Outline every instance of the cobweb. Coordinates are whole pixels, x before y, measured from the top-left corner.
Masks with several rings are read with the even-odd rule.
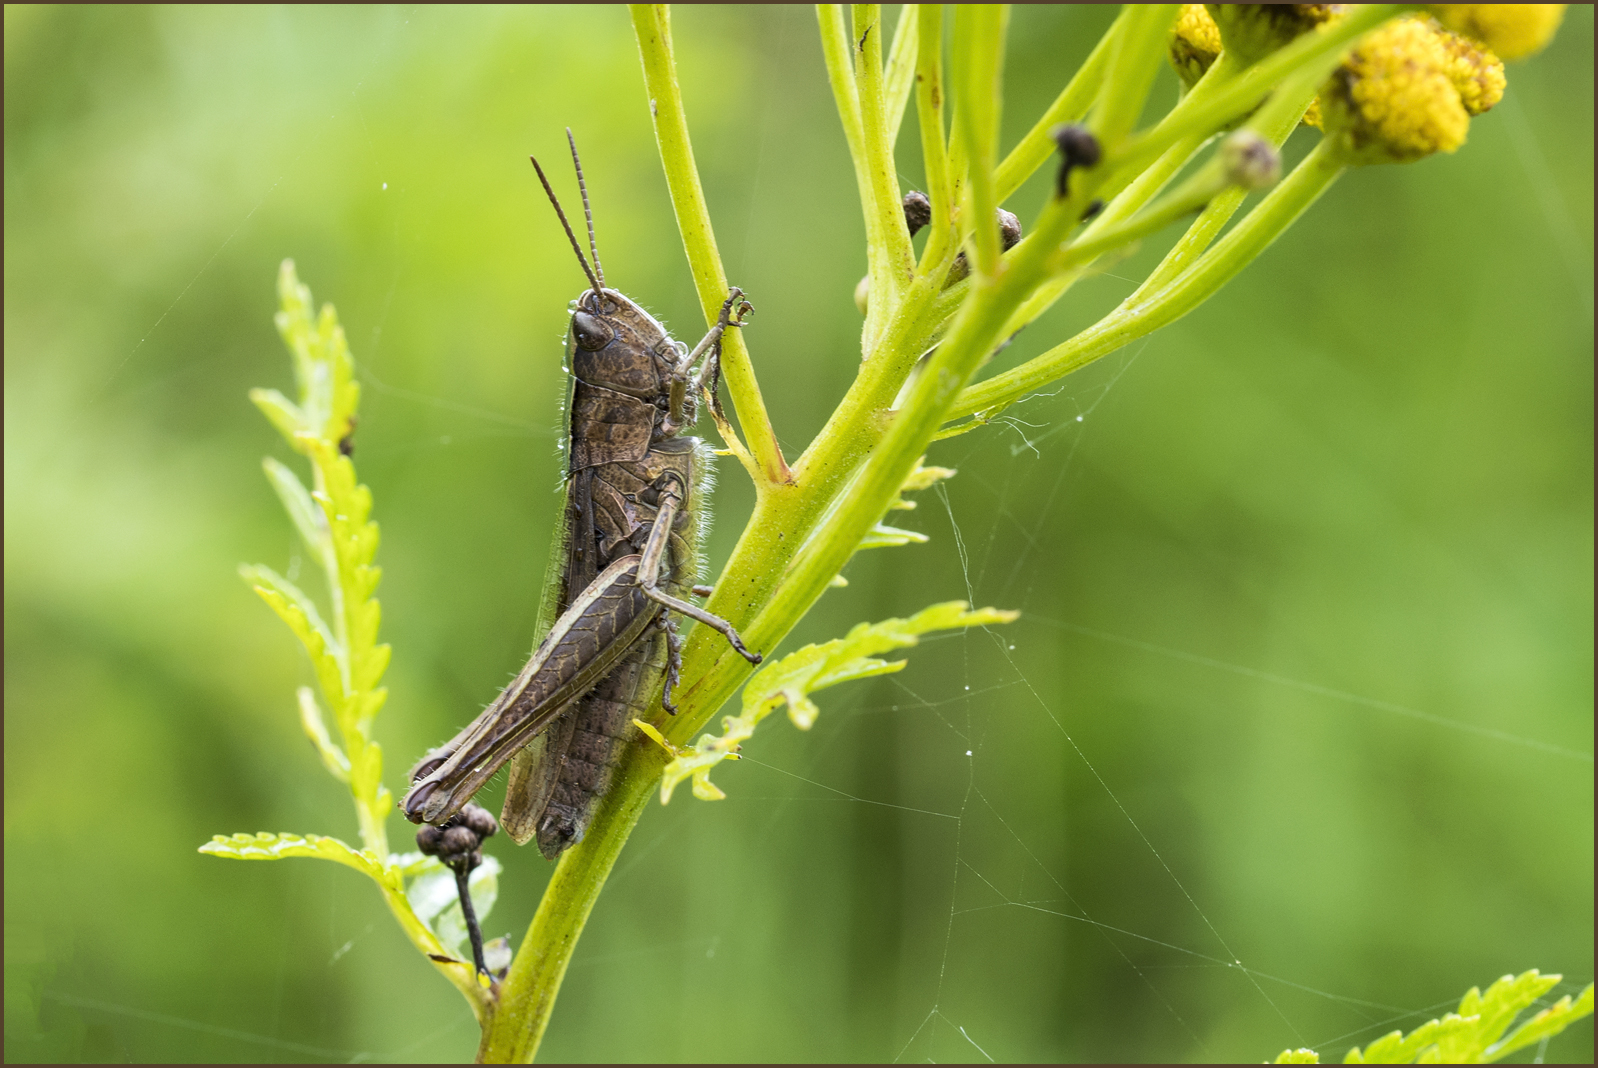
[[[999,628],[929,641],[909,655],[964,663],[967,674],[959,692],[922,692],[914,671],[879,682],[876,692],[893,694],[885,705],[840,692],[823,701],[823,721],[839,724],[876,714],[912,711],[937,727],[921,731],[921,743],[942,749],[944,767],[963,767],[945,808],[890,802],[817,775],[846,734],[817,732],[801,758],[785,762],[761,750],[776,722],[752,744],[744,762],[768,773],[767,782],[791,781],[806,793],[744,794],[739,801],[769,806],[763,829],[775,830],[793,805],[822,796],[843,805],[892,810],[945,823],[950,829],[938,858],[946,907],[921,936],[934,948],[921,983],[889,1054],[895,1061],[1005,1059],[1028,1055],[1010,1047],[1001,1028],[969,1016],[952,988],[975,968],[971,921],[984,916],[1026,917],[1089,932],[1107,948],[1121,976],[1143,990],[1200,1059],[1224,1058],[1199,1010],[1171,992],[1172,974],[1195,969],[1242,981],[1243,994],[1280,1021],[1284,1042],[1261,1035],[1260,1058],[1285,1045],[1316,1047],[1325,1057],[1394,1029],[1409,1027],[1453,1008],[1458,996],[1426,1005],[1391,1005],[1258,968],[1183,851],[1147,825],[1142,796],[1102,773],[1103,755],[1030,677],[1027,655],[1045,633],[1069,634],[1140,653],[1319,697],[1354,710],[1412,720],[1430,730],[1468,733],[1555,759],[1590,763],[1592,755],[1361,694],[1105,629],[1028,602],[1028,574],[1058,550],[1044,534],[1058,511],[1070,507],[1081,449],[1157,338],[1112,357],[1092,382],[1064,384],[1001,415],[994,426],[950,444],[951,463],[988,493],[991,502],[982,519],[962,513],[941,483],[919,511],[930,532],[952,540],[967,601],[1021,609],[1027,630]],[[1116,851],[1162,880],[1174,909],[1185,911],[1199,937],[1178,941],[1168,932],[1187,923],[1129,920],[1075,892],[1071,872],[1055,858],[1059,845],[1038,840],[1008,801],[988,787],[983,757],[995,725],[977,701],[992,695],[1059,736],[1078,775],[1119,820]],[[386,380],[382,368],[382,332],[400,280],[397,268],[371,337],[356,341],[360,377],[367,394],[450,413],[462,429],[390,445],[386,457],[499,437],[555,440],[554,428]],[[243,1047],[293,1056],[358,1060],[402,1060],[474,1031],[467,1010],[389,1049],[365,1051],[332,1049],[119,1004],[47,992],[45,996],[76,1007],[237,1040]],[[723,936],[662,933],[623,952],[630,954],[717,954]],[[671,832],[634,841],[612,877],[618,883],[671,847]],[[1287,991],[1347,1010],[1343,1030],[1313,1030]],[[375,929],[371,924],[346,939],[330,889],[330,970]],[[572,974],[603,965],[617,955],[578,951]],[[701,815],[686,799],[672,809],[678,823]],[[1041,503],[1027,519],[1014,507],[1021,494]],[[192,279],[150,329],[153,333],[194,284]],[[237,233],[235,229],[194,277],[203,276]],[[1053,471],[1040,487],[1027,479],[1040,468]],[[929,519],[941,511],[947,530],[933,531]],[[270,190],[238,224],[242,229],[270,195]],[[764,151],[757,151],[753,181],[758,184]],[[996,836],[1009,858],[994,862]],[[122,363],[139,355],[142,338]]]
[[[1000,628],[930,640],[908,655],[949,661],[956,646],[970,675],[958,693],[929,693],[917,689],[914,672],[882,681],[895,696],[886,706],[831,692],[823,702],[823,720],[842,722],[879,712],[916,711],[940,726],[940,744],[966,767],[949,810],[884,801],[815,777],[841,734],[806,740],[819,743],[792,767],[775,762],[761,748],[777,728],[775,720],[744,756],[746,763],[808,789],[806,795],[747,792],[738,800],[771,808],[765,830],[775,830],[791,805],[820,796],[851,806],[887,809],[946,822],[953,829],[942,859],[945,898],[940,928],[921,933],[938,948],[926,984],[931,991],[889,1053],[895,1061],[1013,1059],[1003,1034],[987,1031],[964,1015],[949,989],[961,969],[972,966],[967,923],[978,914],[1006,913],[1089,930],[1185,1038],[1194,1057],[1226,1059],[1206,1037],[1208,1026],[1169,992],[1170,977],[1179,970],[1207,970],[1236,977],[1281,1024],[1284,1043],[1261,1037],[1260,1057],[1284,1045],[1316,1047],[1325,1056],[1450,1010],[1458,996],[1427,1005],[1401,1007],[1322,988],[1253,966],[1195,879],[1196,874],[1144,825],[1140,803],[1102,773],[1094,747],[1078,738],[1068,719],[1030,680],[1025,651],[1017,646],[1036,642]],[[1412,719],[1434,730],[1462,731],[1554,758],[1590,762],[1591,755],[1424,711],[1058,618],[1028,602],[1028,574],[1055,551],[1043,533],[1055,511],[1069,506],[1079,455],[1098,418],[1112,408],[1118,387],[1135,373],[1151,343],[1145,342],[1110,360],[1099,380],[1083,387],[1062,386],[1000,417],[966,444],[951,466],[991,472],[998,452],[1000,479],[976,477],[992,497],[985,524],[963,519],[941,483],[921,508],[930,533],[952,540],[966,599],[1020,609],[1027,624],[1310,694],[1365,711]],[[1080,774],[1113,810],[1121,823],[1118,848],[1150,862],[1182,908],[1190,913],[1203,937],[1175,942],[1165,932],[1170,925],[1109,919],[1074,892],[1072,878],[1046,857],[1050,850],[1019,826],[1016,813],[984,787],[979,768],[992,724],[974,706],[974,700],[1001,693],[1011,707],[1048,725],[1063,741]],[[235,1040],[257,1051],[277,1051],[287,1057],[399,1060],[467,1040],[474,1031],[468,1012],[385,1050],[339,1050],[60,993],[47,996],[71,1006]],[[405,403],[448,411],[466,428],[449,434],[420,437],[385,450],[434,450],[474,437],[554,438],[553,428],[391,383],[372,370],[380,351],[381,320],[358,369],[366,390]],[[1283,997],[1284,990],[1346,1009],[1350,1024],[1344,1030],[1311,1032]],[[715,957],[721,936],[661,936],[622,952],[624,957],[685,953]],[[612,881],[621,882],[671,840],[670,834],[640,837],[624,855]],[[1014,506],[1018,494],[1038,492],[1020,483],[1027,468],[1053,470],[1043,484],[1041,506],[1024,525]],[[973,836],[997,831],[1011,853],[1024,859],[1020,876],[1010,864],[991,865],[992,850],[971,847]],[[331,968],[374,930],[371,924],[350,939],[330,914]],[[616,961],[618,953],[579,954],[573,975]],[[976,645],[992,646],[1002,667],[996,671],[974,665]],[[939,511],[947,529],[929,529]],[[1010,556],[997,546],[1020,544]]]

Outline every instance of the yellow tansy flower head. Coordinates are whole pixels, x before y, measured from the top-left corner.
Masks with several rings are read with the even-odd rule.
[[[1506,85],[1503,63],[1494,54],[1470,39],[1444,30],[1438,30],[1439,40],[1449,58],[1447,73],[1468,114],[1475,116],[1483,113],[1501,101]]]
[[[1349,164],[1408,162],[1438,152],[1453,152],[1465,141],[1470,115],[1488,109],[1501,96],[1504,84],[1502,66],[1494,55],[1449,35],[1427,19],[1403,18],[1385,25],[1363,38],[1333,75],[1320,95],[1326,130],[1340,159]]]
[[[1173,30],[1168,50],[1169,60],[1186,87],[1190,88],[1201,78],[1218,56],[1222,48],[1219,29],[1202,4],[1188,4],[1183,6]]]
[[[1427,9],[1449,30],[1481,42],[1502,58],[1512,60],[1524,58],[1542,49],[1550,42],[1562,20],[1566,4],[1532,5],[1470,4],[1449,5],[1428,5]]]

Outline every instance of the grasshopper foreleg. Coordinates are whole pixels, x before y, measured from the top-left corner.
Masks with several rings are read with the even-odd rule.
[[[721,633],[737,653],[753,664],[761,664],[762,654],[750,652],[729,622],[690,603],[660,590],[657,585],[667,542],[682,501],[682,485],[673,478],[659,492],[658,511],[638,567],[636,580],[646,597],[677,613],[699,621]]]
[[[714,593],[714,588],[710,586],[696,584],[691,588],[694,595],[701,597],[709,597]]]
[[[683,355],[676,366],[669,394],[667,425],[674,428],[684,426],[688,420],[686,407],[690,383],[695,394],[708,381],[712,383],[711,393],[714,398],[714,384],[719,381],[719,353],[722,336],[727,329],[743,327],[745,318],[754,311],[753,304],[743,299],[742,291],[737,287],[730,287],[715,324],[692,350]],[[690,377],[690,370],[703,357],[704,361],[697,377]]]

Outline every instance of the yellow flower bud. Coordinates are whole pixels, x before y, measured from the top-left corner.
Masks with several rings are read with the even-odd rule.
[[[1512,60],[1524,58],[1539,51],[1551,41],[1562,20],[1566,4],[1514,5],[1486,4],[1451,4],[1447,5],[1428,5],[1427,9],[1449,30],[1481,42],[1502,58]]]
[[[1454,152],[1465,140],[1470,117],[1453,77],[1462,59],[1443,44],[1443,35],[1428,22],[1405,17],[1382,26],[1363,38],[1329,80],[1320,97],[1327,136],[1333,139],[1339,156],[1348,164],[1413,161],[1439,151]]]
[[[1222,48],[1219,29],[1202,4],[1186,4],[1183,8],[1173,29],[1168,51],[1170,62],[1186,87],[1191,88],[1203,75],[1218,56]]]
[[[1500,101],[1506,85],[1503,64],[1497,56],[1468,38],[1440,29],[1437,35],[1449,60],[1447,73],[1467,112],[1473,116],[1484,113]]]

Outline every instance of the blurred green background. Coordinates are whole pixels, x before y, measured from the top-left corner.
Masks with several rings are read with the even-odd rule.
[[[1011,410],[1001,425],[935,446],[929,459],[961,473],[892,521],[930,534],[930,544],[861,554],[784,648],[955,596],[1025,611],[1014,626],[927,642],[902,674],[829,692],[808,735],[776,717],[717,780],[731,796],[647,812],[587,928],[542,1052],[545,1060],[1256,1060],[1305,1044],[1331,1054],[1446,1011],[1469,986],[1530,967],[1592,979],[1592,12],[1581,7],[1545,54],[1510,69],[1510,92],[1455,156],[1349,174],[1259,262],[1196,314]],[[377,727],[396,795],[410,761],[473,716],[526,657],[550,532],[561,334],[581,277],[525,159],[532,151],[561,169],[565,124],[583,149],[608,276],[692,341],[701,325],[658,162],[627,14],[619,8],[7,8],[5,12],[5,1053],[7,1060],[466,1060],[477,1032],[462,1001],[408,946],[366,879],[329,863],[235,864],[194,852],[212,833],[262,830],[356,835],[350,804],[301,736],[292,693],[311,673],[293,638],[234,573],[253,560],[312,579],[258,462],[292,458],[244,394],[291,380],[271,319],[280,260],[341,312],[364,383],[356,465],[375,495],[391,697]],[[681,9],[675,33],[695,146],[728,272],[760,309],[746,338],[789,457],[818,429],[857,365],[863,223],[808,8]],[[1109,9],[1017,7],[1006,70],[1006,148],[1030,125],[1114,15]],[[1003,357],[1024,359],[1102,315],[1162,253],[1170,233],[1085,283]],[[550,868],[533,850],[494,843],[507,869],[488,933],[521,939]],[[719,567],[751,505],[745,477],[725,460],[710,558]],[[1591,1059],[1590,1019],[1550,1045],[1548,1060]],[[912,122],[901,146],[902,181],[920,184]],[[1049,176],[1041,173],[1010,205],[1029,220]],[[1150,107],[1175,99],[1167,71]]]

